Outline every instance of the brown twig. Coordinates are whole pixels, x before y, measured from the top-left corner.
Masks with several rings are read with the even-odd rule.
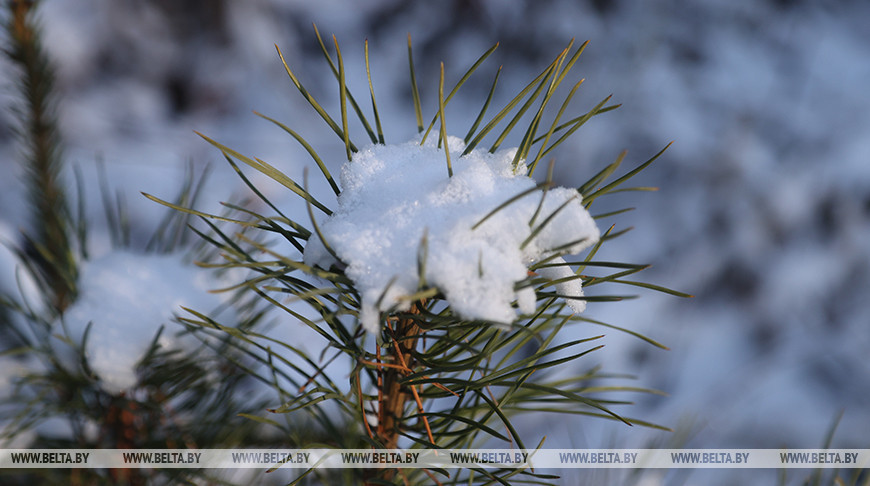
[[[421,330],[412,319],[396,319],[395,329],[391,326],[389,320],[386,324],[391,331],[393,346],[389,349],[394,363],[398,362],[402,364],[401,368],[384,367],[379,374],[382,378],[382,384],[380,388],[379,407],[378,436],[385,448],[392,449],[397,447],[399,435],[399,428],[405,405],[409,397],[406,389],[401,385],[400,380],[404,373],[404,369],[411,369],[412,363],[400,361],[399,356],[410,353],[416,345],[416,336],[420,334]],[[420,313],[416,303],[409,311],[412,314]]]
[[[410,396],[413,396],[422,413],[422,403],[413,384],[410,389],[400,383],[402,377],[411,372],[414,366],[413,353],[422,330],[411,317],[395,319],[395,328],[388,320],[386,324],[394,343],[390,349],[390,363],[383,362],[379,347],[376,352],[377,363],[367,363],[375,366],[378,370],[378,422],[376,432],[377,437],[386,449],[397,449],[405,406]],[[395,476],[396,470],[385,470],[380,475],[381,479],[392,480]],[[425,304],[421,301],[413,304],[408,313],[412,314],[420,314],[420,307]],[[431,440],[432,435],[425,416],[423,419]]]

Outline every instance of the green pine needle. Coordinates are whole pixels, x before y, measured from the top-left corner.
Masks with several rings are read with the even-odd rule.
[[[348,140],[346,140],[345,134],[342,129],[326,112],[308,91],[299,81],[288,65],[279,47],[276,45],[276,49],[285,69],[286,72],[294,85],[308,102],[328,125],[342,140],[349,147],[352,152],[356,152],[357,148]],[[343,97],[346,91],[341,90]]]
[[[442,145],[444,150],[447,164],[448,177],[452,177],[453,173],[447,137],[446,122],[444,114],[444,108],[445,104],[443,88],[444,80],[444,64],[441,62],[439,86],[439,109],[438,116],[441,122],[440,138],[439,145]]]
[[[315,162],[329,184],[335,194],[339,195],[341,192],[337,184],[324,163],[313,148],[303,137],[283,123],[260,113],[254,110],[254,114],[263,118],[273,123],[289,134],[298,142],[302,145]]]
[[[339,70],[339,81],[340,103],[342,126],[342,133],[343,139],[346,149],[346,154],[348,162],[352,160],[352,153],[356,151],[351,149],[351,143],[349,137],[348,126],[347,103],[348,92],[346,87],[344,65],[337,38],[333,36],[336,51],[338,60]],[[370,127],[368,130],[371,133]]]
[[[377,131],[377,143],[385,144],[385,140],[377,107],[375,96],[374,87],[372,81],[369,60],[368,38],[365,41],[365,59],[366,71],[371,97],[372,105]]]
[[[339,68],[337,69],[331,58],[327,49],[315,24],[313,26],[317,40],[323,54],[328,63],[333,74],[341,86],[345,86],[342,80],[341,68],[342,60],[341,54],[334,36],[333,36],[336,46],[336,52],[339,64]],[[365,130],[373,143],[378,143],[376,136],[358,104],[355,100],[350,91],[345,87],[343,91],[349,102],[357,115]],[[347,132],[346,126],[343,132]]]
[[[201,137],[214,146],[221,150],[224,154],[242,162],[255,169],[286,187],[329,216],[333,212],[313,197],[308,191],[301,187],[289,177],[274,167],[259,159],[253,159],[243,155],[230,148],[223,145],[198,132],[194,132]]]
[[[486,99],[478,115],[464,138],[466,146],[470,141],[484,117],[493,98],[500,74],[503,67],[499,66]]]
[[[587,196],[584,193],[584,202],[588,205],[598,197],[611,192],[620,185],[635,176],[657,159],[668,149],[673,142],[670,142],[660,151],[652,157],[634,169],[617,179],[603,187],[593,192]],[[624,156],[624,152],[620,157],[620,161]]]
[[[407,39],[408,49],[408,58],[410,73],[410,78],[412,93],[415,114],[418,132],[423,133],[423,122],[420,98],[413,59],[411,36],[409,32]]]
[[[466,72],[457,83],[448,95],[442,102],[446,106],[464,83],[470,78],[477,69],[497,48],[499,44],[497,43],[484,53]],[[426,138],[433,127],[442,110],[443,109],[439,108],[439,114],[434,117],[430,123],[423,136],[421,141],[425,142]],[[443,92],[443,81],[440,88]]]

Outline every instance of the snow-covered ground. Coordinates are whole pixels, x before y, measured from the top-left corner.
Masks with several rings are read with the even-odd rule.
[[[335,32],[347,59],[348,82],[360,100],[368,99],[361,43],[369,38],[378,101],[389,143],[406,141],[415,133],[407,79],[405,33],[412,33],[425,113],[434,113],[438,63],[444,60],[449,83],[497,40],[501,46],[481,70],[480,80],[461,92],[471,102],[448,106],[448,120],[472,121],[498,64],[505,65],[498,91],[505,98],[545,66],[572,37],[592,41],[575,69],[587,79],[572,105],[584,111],[611,93],[622,108],[591,120],[557,156],[556,182],[564,187],[581,183],[628,147],[627,165],[641,163],[672,139],[677,143],[641,177],[643,184],[660,186],[659,193],[613,196],[613,207],[636,206],[638,210],[612,219],[636,230],[604,246],[602,258],[654,264],[643,278],[697,295],[691,301],[646,293],[638,301],[590,304],[588,316],[644,332],[672,349],[664,352],[625,335],[608,334],[606,348],[591,357],[609,370],[637,374],[639,383],[669,392],[668,398],[643,399],[629,414],[676,428],[676,435],[587,420],[532,421],[524,426],[530,434],[548,434],[548,446],[811,447],[819,446],[836,414],[845,411],[833,445],[866,448],[870,426],[870,306],[865,302],[870,283],[870,102],[865,86],[870,73],[869,3],[859,0],[830,2],[734,0],[609,2],[591,0],[411,2],[380,0],[349,8],[347,2],[290,0],[155,2],[100,0],[44,1],[41,14],[62,97],[59,112],[68,161],[82,165],[88,186],[97,187],[94,160],[104,159],[111,185],[126,195],[131,217],[148,235],[163,215],[161,208],[138,195],[140,190],[171,199],[181,185],[186,162],[215,165],[200,207],[212,211],[241,187],[214,149],[191,132],[195,129],[241,152],[268,160],[298,181],[310,159],[290,137],[249,111],[255,109],[292,126],[314,143],[335,174],[344,158],[344,146],[322,124],[291,85],[274,52],[274,43],[327,109],[337,107],[337,88],[319,56],[310,23],[315,21],[326,39]],[[27,220],[21,185],[15,176],[0,179],[0,237],[13,240]],[[11,129],[12,113],[0,110],[0,163],[7,174],[20,174]],[[267,182],[256,179],[284,207],[299,206],[299,200]],[[6,60],[0,63],[0,97],[7,102],[11,89]],[[701,473],[665,475],[664,484],[694,483]],[[92,221],[103,218],[98,193],[87,194]],[[4,253],[0,289],[15,286]],[[732,482],[737,472],[717,471],[713,477]]]

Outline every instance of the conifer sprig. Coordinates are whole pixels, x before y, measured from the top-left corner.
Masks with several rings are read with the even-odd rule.
[[[553,249],[552,255],[530,266],[528,278],[515,287],[535,289],[536,310],[507,326],[458,318],[439,288],[430,286],[425,277],[429,248],[425,233],[417,251],[418,290],[398,300],[411,303],[410,310],[389,309],[381,314],[382,329],[373,338],[361,328],[361,294],[346,274],[344,262],[332,251],[334,262],[328,269],[309,265],[302,260],[302,250],[315,233],[330,251],[314,218],[314,207],[330,215],[329,205],[317,200],[307,189],[262,160],[245,156],[203,135],[206,140],[220,150],[249,187],[279,215],[269,216],[235,206],[235,215],[210,215],[169,203],[162,203],[202,217],[214,234],[207,239],[222,255],[221,268],[245,268],[255,275],[232,288],[246,288],[289,317],[285,325],[303,325],[323,339],[323,351],[319,356],[262,334],[236,331],[196,313],[186,323],[229,333],[261,352],[260,362],[269,363],[276,380],[261,375],[259,379],[272,383],[286,402],[270,409],[271,413],[306,416],[331,435],[325,446],[342,448],[383,447],[469,448],[494,441],[521,448],[541,447],[526,443],[511,420],[517,413],[562,413],[612,419],[622,424],[661,427],[617,411],[627,400],[604,398],[607,394],[656,393],[642,387],[601,384],[611,377],[594,366],[583,367],[584,357],[599,350],[598,335],[561,344],[556,338],[567,326],[594,325],[631,334],[659,348],[665,346],[634,331],[570,313],[558,289],[561,284],[580,280],[585,285],[625,285],[686,296],[664,287],[626,279],[647,266],[620,262],[598,261],[594,256],[603,243],[627,232],[610,227],[582,260],[570,262],[560,259],[578,241]],[[485,116],[496,95],[501,66],[496,71],[492,86],[466,137],[465,155],[493,135],[489,150],[496,151],[513,131],[523,131],[514,167],[527,160],[530,175],[541,161],[591,118],[614,109],[608,97],[581,115],[569,116],[570,103],[583,81],[575,81],[566,96],[558,101],[559,88],[587,45],[574,49],[572,40],[551,63],[491,117]],[[372,143],[386,144],[377,107],[368,42],[365,46],[365,65],[374,123],[370,122],[347,86],[348,75],[337,40],[331,54],[315,29],[315,35],[339,88],[340,123],[324,109],[281,55],[281,60],[291,81],[327,126],[338,135],[350,161],[356,150],[347,121],[349,104]],[[435,470],[341,471],[368,484],[416,483],[471,484],[503,483],[521,478],[541,485],[554,477],[525,470],[488,470],[473,468],[456,474]],[[446,95],[443,64],[439,74],[436,110],[427,129],[424,124],[410,35],[408,53],[413,112],[422,141],[440,120],[437,143],[444,150],[450,176],[452,169],[447,137],[446,105],[457,95],[460,87],[483,66],[498,44],[482,54]],[[246,165],[274,179],[304,199],[309,221],[297,221],[277,209],[238,168]],[[611,181],[625,154],[580,186],[576,195],[588,206],[598,197],[624,190],[620,186],[658,157]],[[341,192],[313,147],[289,127],[262,114],[304,146],[337,196]],[[552,185],[552,163],[546,181],[531,190],[512,196],[487,214],[477,225],[514,203]],[[297,253],[281,254],[250,234],[265,232],[291,243]],[[549,280],[534,271],[553,267],[570,268],[572,274]],[[350,361],[351,373],[332,376],[329,366],[341,356]],[[634,296],[599,293],[577,298],[591,302],[616,301]],[[553,222],[553,215],[536,214],[531,223],[533,236]],[[225,224],[246,219],[242,233],[227,232]],[[331,474],[312,469],[299,476],[297,483],[312,475]],[[552,120],[549,104],[559,103]],[[258,416],[257,421],[270,422],[268,416]],[[571,369],[573,376],[566,379],[564,369]]]
[[[35,17],[38,0],[6,0],[5,5],[8,13],[5,27],[9,44],[4,52],[19,70],[18,86],[23,103],[19,111],[26,175],[33,224],[31,229],[24,235],[27,255],[32,258],[43,284],[51,289],[50,305],[60,313],[74,300],[76,293],[77,267],[73,249],[67,199],[61,179],[62,155],[54,104],[52,98],[54,75],[41,42],[40,30]]]

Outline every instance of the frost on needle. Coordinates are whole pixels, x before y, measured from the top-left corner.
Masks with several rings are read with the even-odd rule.
[[[374,145],[360,151],[341,168],[341,189],[337,211],[317,224],[327,244],[313,234],[304,251],[304,263],[328,268],[337,262],[326,246],[346,265],[345,272],[354,283],[362,298],[361,321],[368,331],[380,330],[380,311],[407,310],[412,302],[404,297],[419,291],[421,282],[440,291],[460,318],[509,324],[518,317],[513,303],[524,313],[534,312],[536,305],[535,289],[527,285],[516,290],[516,283],[529,279],[528,265],[555,254],[575,254],[598,242],[600,232],[575,189],[559,188],[535,190],[537,183],[527,175],[525,164],[513,165],[516,148],[491,153],[479,149],[453,160],[453,175],[449,178],[444,166],[444,151],[433,141],[412,141],[397,145]],[[568,265],[546,267],[536,272],[548,281],[569,279],[556,285],[556,292],[567,297],[583,297],[580,281]],[[462,139],[447,137],[451,154],[459,154],[464,148]],[[576,313],[584,311],[585,301],[569,298],[568,302]],[[559,255],[551,263],[565,263]],[[421,253],[426,261],[419,262]]]

